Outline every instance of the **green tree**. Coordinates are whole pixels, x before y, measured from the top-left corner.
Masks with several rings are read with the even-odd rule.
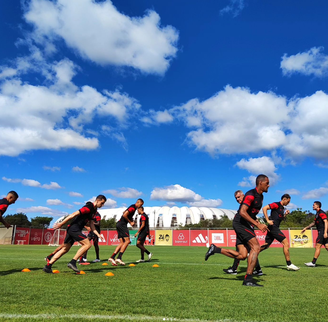
[[[116,219],[114,218],[113,218],[106,220],[107,219],[102,219],[100,225],[101,228],[116,228]]]
[[[17,214],[9,215],[5,216],[4,218],[9,224],[14,225],[21,227],[30,227],[31,224],[26,215],[27,214],[21,213],[15,213]]]
[[[292,211],[289,215],[286,216],[285,220],[282,221],[281,226],[281,227],[296,228],[304,227],[311,223],[312,222],[314,218],[314,214],[308,211],[303,211],[302,208],[296,208],[298,209]]]
[[[44,217],[38,216],[36,217],[31,219],[31,226],[35,228],[48,228],[50,224],[50,223],[53,219],[53,217]]]

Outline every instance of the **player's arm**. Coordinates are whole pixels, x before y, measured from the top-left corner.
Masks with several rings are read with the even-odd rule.
[[[145,226],[146,222],[145,224],[145,220],[142,220],[142,223],[139,229],[135,235],[136,238],[137,236],[142,230]]]
[[[269,219],[268,214],[269,213],[267,213],[270,208],[270,205],[266,205],[266,206],[262,208],[263,212],[263,213],[265,217],[266,222],[270,225],[273,225],[274,224],[272,220]]]
[[[250,223],[255,226],[260,230],[263,232],[268,231],[268,227],[264,224],[261,224],[260,222],[253,219],[251,217],[247,212],[248,208],[249,208],[246,204],[242,204],[241,209],[240,207],[240,212],[239,212],[242,217]]]
[[[93,221],[91,220],[90,219],[89,223],[91,230],[97,237],[101,239],[101,236],[96,229]]]
[[[324,231],[324,238],[327,238],[328,234],[327,228],[328,230],[328,224],[327,219],[322,220],[324,221],[324,226],[325,224]]]
[[[59,223],[55,223],[53,227],[54,229],[58,229],[60,228],[69,221],[74,218],[78,216],[79,214],[80,216],[80,212],[79,210],[67,216],[63,221]]]
[[[11,225],[3,219],[2,214],[0,211],[0,221],[7,229],[11,227]]]
[[[290,212],[287,208],[287,210],[285,210],[284,214],[284,218],[286,218],[288,214],[289,216]]]
[[[127,210],[123,213],[123,217],[129,222],[131,226],[134,226],[134,221],[130,221],[128,217],[129,213],[129,211]]]
[[[314,226],[315,224],[314,220],[313,222],[306,227],[302,229],[304,230],[301,231],[301,233],[303,233],[308,229]]]

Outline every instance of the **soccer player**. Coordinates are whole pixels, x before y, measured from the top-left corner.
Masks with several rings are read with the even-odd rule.
[[[328,227],[327,216],[326,214],[321,208],[322,205],[320,201],[315,201],[313,205],[313,210],[315,210],[316,214],[313,222],[302,230],[301,233],[303,233],[308,229],[316,225],[317,230],[318,232],[318,236],[316,240],[315,253],[312,262],[305,263],[306,266],[310,267],[314,267],[316,266],[316,262],[320,254],[321,250],[321,247],[323,244],[328,252]]]
[[[269,185],[269,178],[263,174],[259,174],[256,179],[256,187],[246,193],[242,203],[239,208],[237,213],[234,218],[233,223],[233,227],[236,233],[237,240],[235,244],[239,246],[238,251],[216,247],[213,243],[205,256],[205,260],[215,253],[220,253],[226,256],[242,260],[246,259],[248,251],[248,247],[250,249],[248,259],[248,263],[245,277],[243,283],[246,286],[263,286],[256,283],[253,279],[253,275],[254,268],[257,262],[260,250],[260,246],[254,231],[254,225],[263,232],[268,231],[268,227],[264,224],[262,224],[257,220],[256,216],[261,209],[263,201],[263,193],[268,191]]]
[[[300,269],[300,268],[293,264],[290,259],[289,249],[289,245],[288,241],[286,237],[279,227],[281,222],[290,212],[283,207],[287,206],[290,202],[291,198],[289,194],[284,194],[281,198],[281,202],[275,202],[267,205],[263,208],[263,212],[266,220],[269,225],[268,226],[269,230],[266,235],[265,242],[261,247],[261,251],[262,251],[270,247],[270,246],[275,239],[279,241],[283,246],[283,250],[285,257],[287,265],[287,270],[291,270],[296,271]],[[268,218],[268,210],[271,209],[271,214]]]
[[[0,200],[0,221],[7,229],[11,227],[11,225],[3,219],[3,216],[7,209],[9,205],[14,204],[19,197],[16,191],[11,191],[9,192],[8,192],[6,197]]]
[[[137,263],[144,262],[144,254],[145,252],[148,256],[148,260],[150,261],[152,256],[152,252],[151,254],[144,246],[144,242],[145,244],[146,237],[150,235],[149,226],[149,219],[148,215],[144,212],[144,208],[139,206],[138,210],[139,216],[140,214],[139,228],[138,232],[134,236],[137,237],[137,244],[136,246],[140,249],[141,253],[141,259],[137,261]]]
[[[117,263],[124,266],[125,264],[122,260],[122,258],[123,254],[130,243],[129,231],[127,226],[128,222],[131,226],[134,226],[133,215],[134,217],[135,212],[139,207],[143,206],[144,202],[142,199],[138,199],[136,203],[131,205],[126,209],[118,222],[117,221],[116,228],[118,233],[118,237],[120,241],[120,243],[116,248],[114,252],[110,258],[107,260],[111,262],[113,266],[117,266]],[[118,253],[118,257],[115,261],[115,257]]]
[[[105,203],[107,199],[104,195],[98,195],[94,202],[88,202],[79,210],[66,217],[63,221],[54,225],[54,229],[58,229],[71,219],[74,219],[70,226],[67,228],[67,232],[63,247],[51,258],[47,264],[42,270],[47,273],[52,273],[52,265],[60,258],[66,253],[70,250],[75,241],[79,242],[82,245],[79,249],[76,254],[73,258],[67,265],[69,268],[78,273],[80,272],[76,266],[76,262],[78,258],[86,252],[91,246],[89,239],[81,231],[88,222],[92,231],[99,237],[100,236],[93,223],[93,217],[97,210],[97,209],[102,207]]]
[[[235,275],[237,275],[237,269],[239,265],[240,261],[240,260],[235,258],[232,266],[227,269],[223,269],[224,272],[228,274]],[[240,204],[241,204],[244,198],[244,194],[243,191],[239,190],[237,190],[234,194],[235,198],[239,205]],[[257,263],[254,272],[253,270],[253,275],[263,276],[263,273],[258,260]],[[238,251],[239,247],[240,246],[236,245],[236,251]]]

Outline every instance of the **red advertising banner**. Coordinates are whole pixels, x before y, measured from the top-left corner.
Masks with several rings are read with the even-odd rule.
[[[30,233],[29,244],[33,245],[33,244],[37,245],[41,245],[42,244],[42,240],[43,230],[41,229],[37,229],[31,228]]]
[[[173,233],[173,246],[189,246],[190,244],[189,234],[189,230],[174,230]]]
[[[108,230],[102,230],[101,229],[100,234],[102,238],[98,240],[98,244],[101,245],[108,245]]]
[[[214,244],[217,246],[223,247],[227,247],[228,245],[227,235],[227,231],[225,230],[209,230],[209,236],[210,244]]]
[[[114,231],[108,231],[108,236],[107,245],[113,245],[117,246],[118,245],[120,241],[119,241],[117,232],[116,230]]]
[[[52,229],[45,229],[43,235],[42,243],[43,245],[47,245],[51,242],[54,232],[54,230]]]
[[[318,231],[316,230],[312,230],[312,235],[313,247],[315,247],[317,238],[318,236]]]
[[[206,230],[190,230],[190,237],[191,241],[190,242],[190,246],[201,246],[208,247],[209,245],[208,231]]]
[[[150,242],[148,238],[146,238],[144,245],[155,245],[155,230],[150,230]]]
[[[229,230],[228,233],[228,247],[235,247],[236,245],[236,234],[234,230]]]
[[[30,228],[20,228],[16,227],[15,236],[15,244],[22,245],[27,245],[29,242]]]
[[[62,245],[64,242],[66,235],[66,230],[60,230],[59,237],[59,245]]]

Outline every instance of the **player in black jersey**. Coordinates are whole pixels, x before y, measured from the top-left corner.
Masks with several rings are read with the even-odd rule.
[[[0,221],[7,229],[11,227],[11,225],[4,220],[3,217],[3,216],[7,209],[9,205],[10,205],[15,203],[19,196],[18,196],[17,192],[13,191],[9,191],[11,192],[8,192],[6,197],[2,199],[0,199]]]
[[[239,246],[238,251],[216,247],[213,243],[205,256],[205,260],[215,253],[220,253],[226,256],[242,260],[246,259],[249,250],[248,262],[246,275],[242,285],[249,286],[263,286],[256,283],[253,279],[253,271],[258,259],[258,257],[260,250],[260,245],[256,237],[254,230],[254,225],[263,232],[268,231],[268,227],[264,224],[262,224],[257,220],[256,216],[261,209],[263,201],[263,193],[268,191],[269,185],[269,178],[265,175],[262,174],[257,176],[256,181],[256,188],[253,189],[247,192],[239,209],[233,220],[233,227],[236,233],[237,240],[235,244]]]
[[[128,222],[131,226],[134,226],[133,216],[134,216],[136,210],[144,204],[144,202],[142,199],[138,199],[136,203],[130,206],[126,209],[118,222],[117,221],[116,227],[120,243],[116,248],[114,252],[110,258],[107,260],[111,262],[113,266],[117,266],[117,264],[123,265],[124,267],[125,263],[122,260],[122,258],[123,254],[130,243],[129,230],[127,226]],[[118,257],[115,261],[115,258],[118,253]]]
[[[89,223],[91,230],[99,237],[101,236],[97,231],[94,225],[93,221],[93,217],[97,211],[97,209],[102,207],[105,203],[107,199],[104,195],[98,195],[96,199],[93,203],[89,202],[79,210],[66,217],[63,221],[54,225],[54,229],[58,229],[70,220],[74,219],[67,229],[67,232],[63,247],[54,255],[43,269],[47,273],[52,273],[52,265],[60,258],[66,253],[70,250],[75,241],[79,242],[82,246],[78,250],[76,254],[67,266],[76,272],[80,272],[76,266],[76,262],[78,258],[86,252],[91,246],[89,239],[82,233],[82,230],[87,223]]]
[[[283,250],[285,257],[287,265],[287,270],[291,270],[296,271],[300,268],[293,264],[290,259],[289,248],[289,244],[287,239],[283,232],[279,229],[281,221],[291,212],[283,207],[287,206],[290,202],[291,198],[289,194],[284,194],[281,198],[281,202],[275,202],[267,205],[263,208],[263,212],[266,220],[269,225],[268,226],[269,230],[266,235],[265,242],[261,247],[261,251],[262,251],[270,247],[270,246],[275,239],[279,241],[283,246]],[[269,218],[267,213],[269,209],[271,209],[271,214]]]
[[[146,237],[150,235],[149,224],[149,219],[148,215],[144,212],[144,208],[139,206],[138,211],[138,212],[140,216],[139,225],[139,229],[135,235],[136,238],[137,236],[137,244],[136,246],[140,249],[141,253],[141,259],[137,261],[138,263],[146,261],[144,259],[144,254],[145,252],[148,256],[148,260],[150,261],[152,256],[152,252],[151,254],[144,246],[144,242],[145,244]]]
[[[238,272],[237,271],[238,265],[239,267],[240,260],[235,258],[232,266],[227,269],[223,269],[224,272],[228,274],[235,275],[237,275]],[[237,190],[234,194],[234,196],[239,205],[240,204],[241,204],[244,198],[244,194],[243,191],[239,190]],[[261,276],[263,273],[258,260],[257,263],[254,272],[253,270],[253,275]],[[236,251],[238,251],[239,247],[240,246],[236,245]]]
[[[313,205],[313,210],[315,210],[316,214],[313,222],[302,230],[301,233],[304,233],[306,229],[308,229],[316,225],[317,230],[318,232],[318,236],[316,240],[315,253],[312,262],[305,263],[306,266],[310,267],[314,267],[316,266],[316,262],[320,254],[321,250],[321,247],[323,244],[328,252],[328,225],[327,216],[326,214],[321,208],[322,205],[320,201],[315,201]]]

